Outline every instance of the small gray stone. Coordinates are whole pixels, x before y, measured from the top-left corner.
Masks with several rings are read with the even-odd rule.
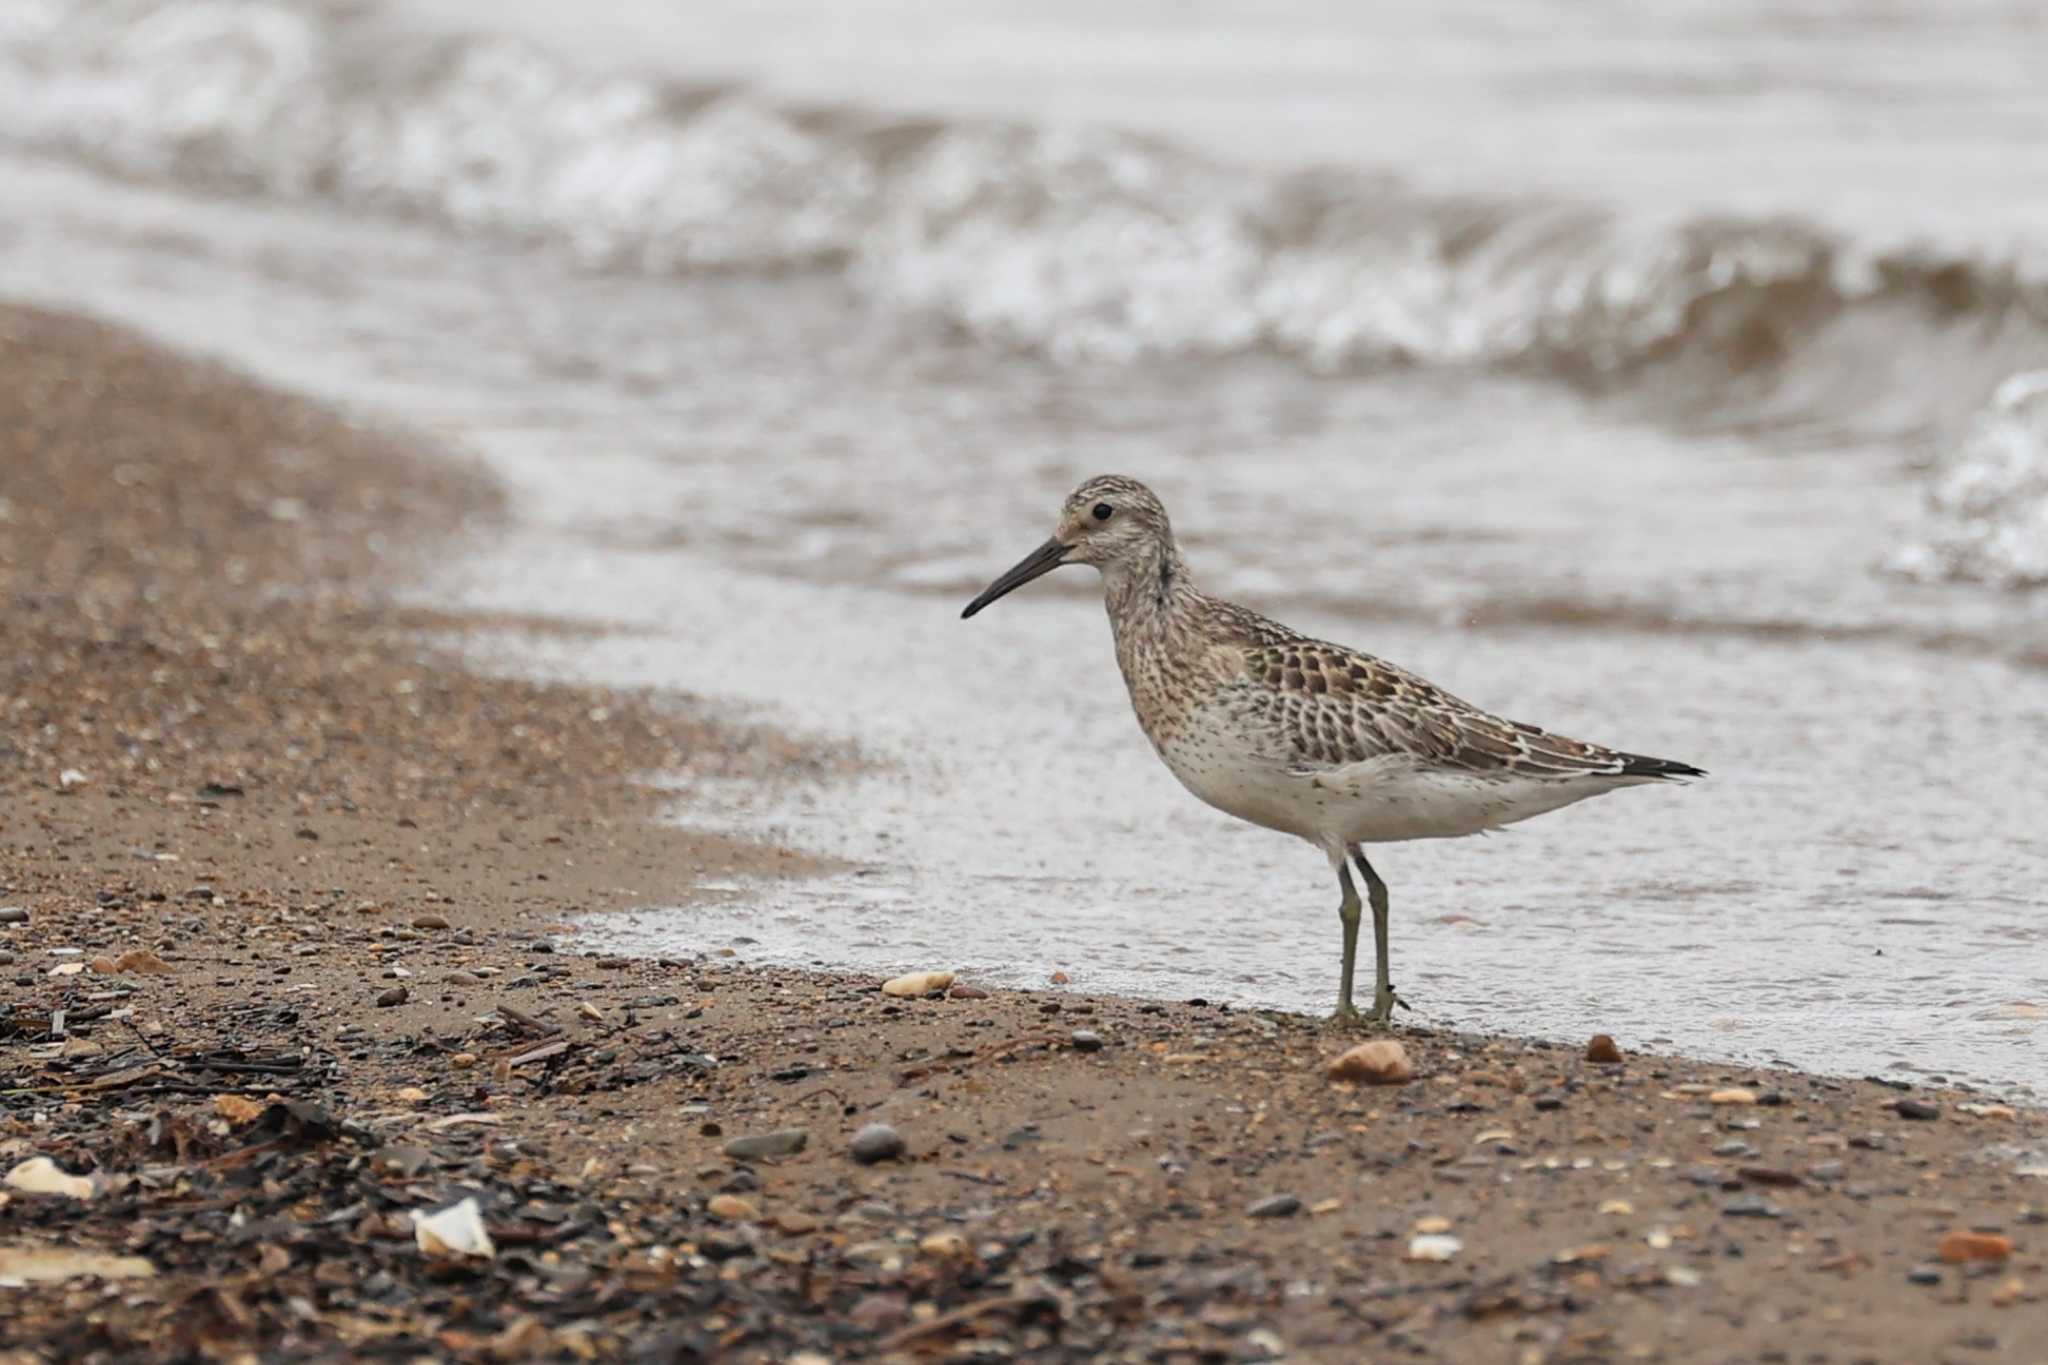
[[[25,908],[16,906],[0,907],[0,924],[23,924],[29,921],[29,912]]]
[[[1764,1199],[1757,1197],[1746,1197],[1731,1201],[1722,1208],[1723,1216],[1775,1219],[1781,1216],[1781,1211],[1777,1206]]]
[[[1104,1047],[1104,1041],[1100,1035],[1092,1030],[1080,1029],[1072,1032],[1070,1036],[1070,1044],[1077,1052],[1098,1052]]]
[[[1938,1285],[1942,1283],[1942,1275],[1940,1269],[1934,1266],[1924,1264],[1915,1267],[1906,1274],[1907,1282],[1919,1285]]]
[[[788,1156],[802,1151],[808,1143],[808,1132],[802,1129],[788,1129],[762,1134],[741,1136],[726,1143],[723,1150],[727,1156],[742,1160],[750,1160]]]
[[[877,1122],[866,1125],[855,1134],[850,1146],[851,1154],[862,1164],[871,1164],[900,1157],[905,1149],[905,1140],[895,1129],[886,1124]]]
[[[1902,1119],[1925,1121],[1938,1120],[1941,1116],[1941,1110],[1939,1106],[1915,1099],[1900,1099],[1894,1103],[1892,1107]]]
[[[1253,1203],[1247,1210],[1248,1216],[1256,1218],[1275,1218],[1290,1217],[1298,1213],[1303,1205],[1297,1196],[1283,1194],[1271,1196]]]
[[[408,990],[403,984],[386,990],[379,994],[374,1001],[378,1007],[391,1007],[403,1004],[407,1001],[409,994]]]

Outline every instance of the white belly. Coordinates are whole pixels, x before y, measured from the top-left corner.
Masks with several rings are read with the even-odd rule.
[[[1236,751],[1213,736],[1190,735],[1160,747],[1161,756],[1181,783],[1207,804],[1246,821],[1301,837],[1322,846],[1468,836],[1508,825],[1639,780],[1607,777],[1535,778],[1524,776],[1487,776],[1421,766],[1404,756],[1391,756],[1322,771],[1291,770]]]

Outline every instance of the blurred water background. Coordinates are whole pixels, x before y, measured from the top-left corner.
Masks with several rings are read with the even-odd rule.
[[[677,888],[712,905],[605,920],[606,940],[883,969],[952,965],[995,979],[1327,1009],[1337,962],[1333,890],[1319,854],[1199,807],[1157,766],[1126,711],[1092,586],[1076,570],[963,625],[957,606],[1045,533],[1067,488],[1105,469],[1142,476],[1165,496],[1200,579],[1309,630],[1395,658],[1492,710],[1713,770],[1699,788],[1612,796],[1487,840],[1398,846],[1375,857],[1394,888],[1396,978],[1423,1020],[1574,1036],[1593,1028],[1720,1055],[2048,1088],[2043,746],[2048,733],[2048,16],[2030,4],[1206,3],[410,0],[406,4],[11,0],[0,8],[0,294],[101,313],[483,456],[516,488],[523,525],[432,587],[439,601],[645,626],[604,640],[495,641],[498,667],[687,689],[738,715],[860,745],[870,770],[818,791],[696,790],[679,817],[845,855],[860,871],[800,885]]]

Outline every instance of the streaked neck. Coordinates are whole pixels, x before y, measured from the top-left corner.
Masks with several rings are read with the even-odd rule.
[[[1103,568],[1102,575],[1107,612],[1120,631],[1130,625],[1167,618],[1197,594],[1185,563],[1177,547],[1169,540],[1148,547],[1148,553],[1128,558]]]

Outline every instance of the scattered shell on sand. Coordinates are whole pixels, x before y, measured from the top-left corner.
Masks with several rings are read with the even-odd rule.
[[[78,1278],[125,1279],[152,1277],[156,1272],[154,1266],[142,1257],[112,1255],[100,1252],[36,1247],[0,1247],[0,1285],[59,1282]]]
[[[433,1213],[414,1210],[410,1213],[418,1249],[428,1256],[491,1258],[495,1256],[495,1247],[483,1222],[479,1205],[474,1197],[467,1197],[452,1206]]]
[[[90,1200],[96,1192],[92,1178],[67,1173],[47,1156],[39,1156],[20,1163],[9,1171],[5,1179],[6,1185],[30,1193],[55,1195],[80,1200]]]

